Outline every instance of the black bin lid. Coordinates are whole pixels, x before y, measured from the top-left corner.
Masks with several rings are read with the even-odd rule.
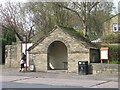
[[[88,61],[78,61],[78,64],[88,64]]]

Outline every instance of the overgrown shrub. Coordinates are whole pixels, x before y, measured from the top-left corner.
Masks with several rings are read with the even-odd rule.
[[[113,34],[113,33],[102,37],[102,42],[105,43],[120,43],[120,33],[115,33]]]
[[[115,44],[108,44],[110,45],[106,45],[109,49],[109,58],[110,62],[115,64],[116,62],[116,64],[119,63],[120,63],[120,55],[119,57],[120,51],[120,45],[118,44],[119,45]]]

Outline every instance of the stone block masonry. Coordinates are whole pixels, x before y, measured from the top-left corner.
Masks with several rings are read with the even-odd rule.
[[[109,64],[101,63],[103,64],[99,63],[91,63],[92,67],[93,74],[102,74],[100,73],[107,74],[118,74],[119,70],[118,69],[118,64]]]
[[[21,44],[18,44],[14,45],[7,45],[5,48],[5,52],[6,50],[5,55],[5,66],[7,67],[11,67],[9,68],[14,67],[20,67],[19,60],[20,62],[21,54]]]

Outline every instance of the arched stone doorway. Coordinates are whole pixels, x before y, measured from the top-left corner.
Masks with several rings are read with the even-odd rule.
[[[49,45],[47,53],[47,66],[48,70],[67,70],[68,68],[68,64],[67,66],[68,61],[67,48],[63,42],[59,41],[55,41]]]

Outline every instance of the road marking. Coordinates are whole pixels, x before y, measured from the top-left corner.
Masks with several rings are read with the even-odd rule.
[[[35,78],[37,77],[30,77],[28,78],[23,78],[10,81],[8,82],[14,82],[24,80]]]
[[[106,81],[93,85],[89,86],[91,87],[98,86],[106,83],[111,82],[111,80],[107,81]]]

